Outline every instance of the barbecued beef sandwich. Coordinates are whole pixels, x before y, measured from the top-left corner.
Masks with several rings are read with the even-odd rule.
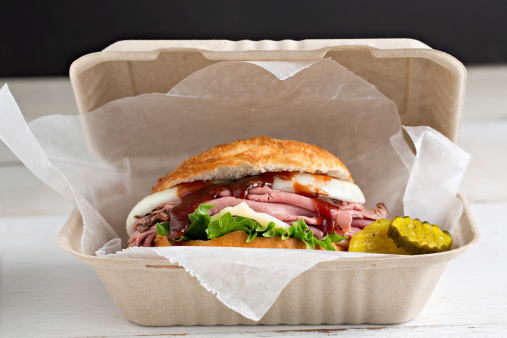
[[[346,250],[351,237],[374,220],[381,218],[390,218],[384,204],[377,204],[377,209],[368,210],[363,205],[364,197],[359,187],[355,185],[349,171],[339,159],[323,149],[313,145],[291,140],[279,140],[266,137],[257,137],[218,146],[184,162],[172,172],[161,178],[153,189],[153,193],[142,200],[132,209],[127,220],[128,246],[164,246],[173,245],[245,247]]]

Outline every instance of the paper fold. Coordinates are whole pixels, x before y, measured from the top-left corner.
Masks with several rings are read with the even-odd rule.
[[[112,257],[154,259],[164,258],[181,265],[230,308],[253,320],[259,320],[266,313],[281,291],[294,278],[319,262],[355,255],[347,253],[221,248],[136,248],[119,251],[127,238],[124,228],[126,216],[136,202],[151,192],[150,188],[156,181],[187,158],[219,144],[264,135],[282,139],[293,139],[318,145],[336,155],[345,163],[365,195],[368,207],[384,201],[393,216],[405,214],[435,223],[449,230],[462,212],[462,207],[455,195],[469,159],[467,154],[431,128],[406,128],[417,149],[415,157],[403,139],[401,126],[396,106],[373,86],[333,61],[325,59],[299,62],[221,62],[199,70],[174,87],[168,94],[147,94],[117,100],[83,116],[49,116],[34,121],[28,127],[6,85],[0,91],[0,137],[6,144],[35,175],[74,204],[82,213],[84,224],[82,247],[86,254]]]
[[[358,253],[319,251],[266,249],[232,248],[200,247],[169,247],[147,248],[136,247],[107,256],[111,258],[131,258],[158,259],[162,257],[185,268],[192,276],[196,277],[204,288],[216,295],[219,300],[227,306],[251,320],[258,321],[263,317],[273,304],[282,290],[286,287],[289,282],[301,274],[319,263],[346,257],[362,257],[371,255]],[[374,255],[378,257],[392,255]]]

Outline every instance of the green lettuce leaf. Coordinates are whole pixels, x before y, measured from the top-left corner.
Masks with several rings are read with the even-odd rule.
[[[156,224],[157,234],[160,236],[165,236],[169,235],[170,231],[169,222],[165,222],[163,223],[158,223]]]
[[[313,232],[309,230],[308,226],[302,218],[292,225],[282,237],[284,240],[290,237],[301,240],[306,244],[308,249],[315,249],[315,246],[318,245],[322,247],[326,250],[337,251],[332,244],[332,242],[338,242],[346,238],[340,236],[335,232],[332,234],[328,234],[322,241],[314,237]]]
[[[185,241],[198,239],[201,240],[206,240],[220,237],[234,231],[244,231],[248,234],[247,243],[251,242],[258,236],[270,238],[270,237],[279,236],[284,240],[290,237],[301,240],[306,244],[308,249],[314,249],[318,245],[327,250],[335,250],[332,242],[338,242],[348,237],[340,237],[336,232],[332,234],[328,234],[322,241],[314,237],[313,233],[303,219],[300,219],[287,229],[277,228],[274,222],[270,222],[267,226],[263,226],[256,221],[248,218],[237,216],[233,217],[231,213],[226,213],[219,218],[214,220],[208,215],[208,211],[214,206],[209,204],[202,204],[189,216],[191,223],[183,240]],[[169,223],[160,224],[161,229],[169,234]],[[157,224],[157,232],[160,236],[159,229],[159,224]]]
[[[332,234],[328,234],[327,237],[329,237],[332,243],[333,242],[341,242],[339,241],[349,238],[345,235],[344,237],[340,236],[335,232]]]
[[[285,234],[286,230],[281,228],[276,228],[274,222],[270,222],[266,227],[259,226],[256,230],[257,232],[261,233],[263,237],[267,237],[268,238],[276,236],[281,236]]]
[[[208,240],[207,231],[211,218],[208,214],[208,210],[209,210],[215,205],[207,204],[202,203],[198,207],[193,214],[189,214],[189,218],[191,222],[184,237],[189,238],[185,240]]]
[[[243,217],[238,216],[234,217],[228,212],[223,215],[219,218],[210,222],[206,231],[208,239],[218,238],[231,232],[242,230],[246,232],[249,236],[259,225],[259,223],[251,219]],[[250,239],[250,241],[256,237],[254,236]]]

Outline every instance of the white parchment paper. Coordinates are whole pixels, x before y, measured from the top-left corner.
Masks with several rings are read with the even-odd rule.
[[[469,159],[468,155],[436,131],[428,127],[406,128],[417,149],[415,156],[404,141],[396,106],[373,86],[330,59],[292,62],[221,62],[197,71],[177,85],[167,94],[145,94],[113,101],[95,111],[82,116],[50,116],[33,121],[28,127],[7,87],[0,89],[0,137],[35,175],[66,197],[81,211],[84,223],[82,246],[85,254],[127,258],[167,259],[182,266],[230,308],[253,320],[259,320],[269,309],[283,288],[294,278],[319,262],[358,255],[351,253],[257,249],[225,248],[136,248],[120,251],[127,239],[125,220],[128,213],[138,200],[149,194],[157,179],[173,169],[185,159],[219,144],[262,135],[283,139],[292,139],[315,144],[340,157],[364,192],[368,207],[384,201],[393,216],[407,215],[429,221],[449,230],[462,212],[462,206],[455,195]]]

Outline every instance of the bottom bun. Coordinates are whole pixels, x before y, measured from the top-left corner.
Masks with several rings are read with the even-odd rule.
[[[181,244],[184,246],[203,246],[228,247],[266,248],[291,249],[308,249],[304,241],[292,238],[288,238],[284,241],[280,236],[270,237],[272,238],[259,237],[255,238],[252,242],[248,243],[246,242],[248,235],[243,231],[236,231],[214,239],[205,241],[197,240],[188,241]],[[169,246],[170,244],[166,237],[157,235],[154,240],[154,247]],[[332,243],[337,251],[345,251],[345,249],[334,243]],[[316,246],[315,250],[325,250],[320,246]]]

